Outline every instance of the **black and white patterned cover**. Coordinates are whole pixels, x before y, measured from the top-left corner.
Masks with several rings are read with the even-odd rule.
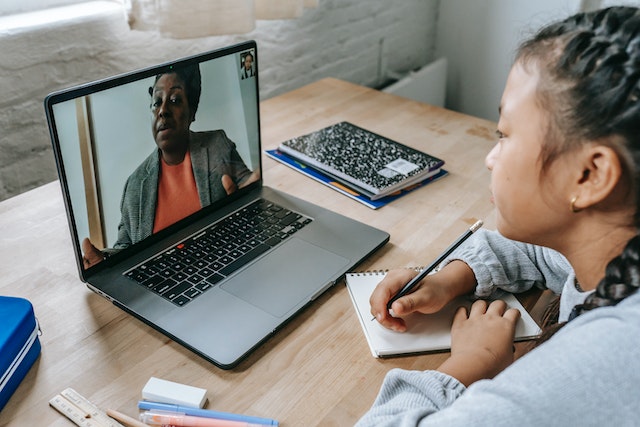
[[[354,125],[348,122],[341,122],[311,133],[285,141],[278,147],[281,151],[313,167],[323,170],[376,195],[387,194],[419,181],[443,166],[444,161]]]

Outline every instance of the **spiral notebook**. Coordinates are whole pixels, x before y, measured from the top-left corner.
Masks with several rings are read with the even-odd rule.
[[[374,357],[379,358],[405,355],[419,353],[446,351],[450,349],[451,341],[450,332],[453,316],[457,308],[463,305],[469,307],[473,301],[467,297],[460,297],[449,304],[438,313],[426,315],[416,313],[405,317],[408,328],[404,333],[396,332],[385,328],[372,318],[370,310],[369,298],[376,286],[387,274],[383,270],[372,272],[357,272],[347,273],[345,277],[348,290],[370,349]],[[501,298],[512,308],[516,308],[520,311],[521,316],[516,327],[515,341],[522,341],[534,338],[539,335],[541,331],[538,325],[517,299],[511,294],[505,293]]]

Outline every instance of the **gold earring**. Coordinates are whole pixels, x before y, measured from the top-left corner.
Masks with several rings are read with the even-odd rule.
[[[575,204],[578,199],[578,196],[575,196],[571,199],[570,204],[570,208],[571,212],[576,213],[580,212],[583,209],[577,208],[576,209]]]

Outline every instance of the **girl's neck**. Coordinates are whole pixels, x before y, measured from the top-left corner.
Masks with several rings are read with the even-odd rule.
[[[581,233],[579,237],[574,240],[567,239],[568,244],[560,251],[567,259],[574,269],[577,280],[582,290],[587,291],[593,290],[604,276],[607,264],[614,258],[619,256],[627,243],[637,233],[634,227],[621,227],[604,227],[604,229],[591,229],[591,233]]]

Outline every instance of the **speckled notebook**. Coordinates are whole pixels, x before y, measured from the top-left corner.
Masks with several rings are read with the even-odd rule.
[[[382,197],[439,173],[445,161],[347,122],[341,122],[311,133],[285,141],[278,148],[286,154],[323,171],[362,192],[373,200]]]

